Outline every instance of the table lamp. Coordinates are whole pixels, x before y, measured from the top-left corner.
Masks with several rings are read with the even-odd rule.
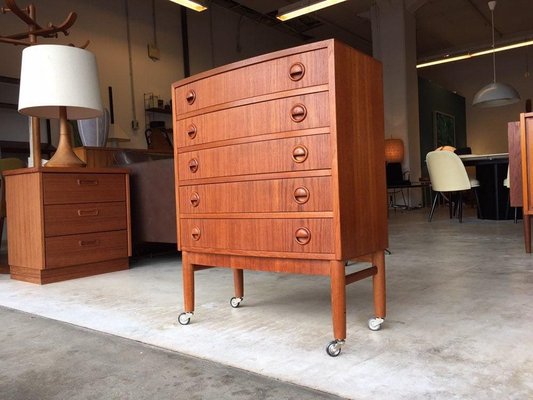
[[[18,111],[22,114],[43,118],[60,118],[60,135],[57,150],[52,158],[46,163],[45,167],[75,167],[85,166],[84,162],[77,157],[73,151],[70,129],[67,119],[75,120],[93,118],[101,115],[103,110],[99,87],[98,73],[95,55],[86,50],[64,45],[36,45],[23,49],[20,81],[19,104]]]

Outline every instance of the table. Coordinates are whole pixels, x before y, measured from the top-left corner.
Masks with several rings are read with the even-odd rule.
[[[418,207],[411,207],[410,196],[410,189],[415,188],[420,188],[422,192],[422,206],[424,207],[428,204],[432,204],[432,196],[430,191],[428,197],[427,193],[427,189],[431,187],[430,181],[424,181],[422,182],[411,182],[410,184],[398,185],[388,185],[387,190],[389,198],[389,207],[394,208],[402,208],[408,210]],[[402,197],[403,205],[396,204],[396,195],[399,191]],[[405,189],[407,193],[407,202],[404,194],[403,189]]]
[[[463,162],[465,166],[476,166],[476,177],[480,183],[480,187],[477,188],[482,218],[485,219],[497,220],[506,219],[507,200],[508,196],[502,182],[507,177],[507,169],[509,161],[509,153],[495,153],[491,154],[478,155],[472,154],[459,156]]]

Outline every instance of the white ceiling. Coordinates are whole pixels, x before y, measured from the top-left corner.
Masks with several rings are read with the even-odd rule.
[[[414,13],[416,22],[417,56],[420,61],[440,55],[460,53],[471,50],[490,47],[491,43],[491,21],[490,11],[486,0],[405,0],[408,9]],[[369,11],[373,0],[349,0],[345,2],[297,19],[278,29],[287,29],[309,40],[316,40],[335,37],[364,51],[371,53],[371,26],[369,18]],[[496,37],[496,44],[512,42],[528,38],[533,40],[533,0],[499,0],[494,13]],[[274,19],[278,9],[295,2],[294,0],[212,0],[215,4],[249,15],[251,11],[269,24],[278,24]]]

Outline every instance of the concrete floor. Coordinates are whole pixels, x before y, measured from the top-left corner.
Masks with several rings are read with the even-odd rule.
[[[245,272],[245,301],[239,309],[229,307],[228,301],[232,294],[232,275],[226,269],[211,269],[197,273],[196,311],[190,326],[179,326],[175,318],[182,308],[181,267],[178,259],[167,257],[148,259],[135,263],[130,270],[43,286],[38,286],[10,280],[5,276],[0,276],[0,305],[24,311],[221,363],[223,371],[232,366],[272,378],[263,392],[260,385],[251,389],[248,378],[234,379],[240,389],[249,391],[242,398],[262,398],[259,393],[275,393],[273,398],[328,398],[320,393],[293,394],[294,385],[283,395],[276,379],[353,399],[533,399],[533,257],[524,253],[521,222],[479,220],[468,214],[462,224],[446,218],[446,209],[439,210],[431,223],[427,223],[427,210],[391,213],[389,218],[391,255],[387,255],[388,316],[381,332],[370,332],[365,323],[372,314],[371,285],[368,279],[347,288],[348,340],[339,357],[330,359],[323,349],[332,337],[329,304],[329,283],[327,278],[253,272]],[[213,387],[176,366],[176,372],[167,383],[195,389],[186,398],[236,398],[230,385],[224,393],[224,377],[215,373]],[[7,367],[9,383],[29,381],[48,385],[46,372],[51,360],[42,356],[32,361],[34,370],[43,372],[28,379],[12,365]],[[121,376],[121,364],[132,364],[134,373],[151,379],[160,372],[158,367],[135,365],[129,356],[111,351],[105,364],[116,363],[119,369],[108,374]],[[90,382],[92,372],[102,391],[93,398],[112,396],[116,385],[101,378],[96,366],[72,375]],[[50,335],[40,335],[36,326],[31,341],[37,344]],[[70,398],[75,389],[67,388],[52,398]],[[145,351],[146,345],[125,341],[136,352]],[[101,345],[94,350],[83,350],[81,359],[91,363],[87,353],[100,352]],[[64,357],[59,357],[58,368],[63,365],[72,373]],[[152,392],[163,385],[146,381]],[[16,348],[23,350],[28,341],[21,338]],[[130,383],[123,380],[118,386],[127,391]],[[74,336],[99,334],[79,330]],[[181,395],[179,387],[162,387]],[[21,323],[24,328],[32,329],[33,323]],[[163,351],[167,358],[179,356]],[[231,376],[243,371],[231,370]],[[60,340],[61,347],[70,347]]]
[[[261,400],[288,400],[339,399],[339,397],[282,382],[248,372],[110,335],[10,309],[0,307],[0,357],[1,361],[0,376],[0,396],[1,400],[92,399],[107,399],[202,400],[206,399]]]

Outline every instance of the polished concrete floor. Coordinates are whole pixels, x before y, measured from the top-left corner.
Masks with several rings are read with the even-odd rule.
[[[196,312],[190,325],[180,326],[175,320],[182,307],[181,267],[178,257],[160,257],[138,261],[127,271],[42,286],[13,281],[0,275],[0,305],[140,342],[117,340],[127,348],[126,352],[110,351],[107,363],[132,366],[131,374],[147,379],[146,387],[152,390],[175,390],[176,398],[268,398],[260,395],[273,394],[274,398],[327,398],[327,393],[353,399],[533,399],[533,257],[524,253],[521,222],[477,220],[470,211],[462,224],[448,219],[444,209],[439,209],[432,223],[428,223],[426,210],[390,212],[390,253],[387,257],[388,316],[382,330],[374,333],[366,328],[366,320],[372,315],[371,284],[368,279],[347,288],[347,342],[338,358],[330,358],[324,351],[326,343],[332,339],[329,304],[329,283],[327,278],[253,272],[245,272],[245,301],[237,310],[229,307],[228,301],[232,294],[232,275],[226,269],[210,269],[197,273]],[[22,358],[35,351],[37,357],[25,363],[32,369],[7,366],[9,374],[0,375],[9,393],[24,393],[27,384],[47,385],[67,368],[74,384],[85,380],[98,382],[98,394],[83,392],[82,398],[132,398],[125,391],[115,395],[114,389],[128,390],[131,383],[120,370],[99,374],[89,354],[98,353],[94,361],[108,353],[99,340],[110,341],[110,335],[89,339],[87,345],[68,346],[68,339],[52,340],[48,345],[67,352],[55,358],[37,347],[49,335],[40,335],[39,323],[14,321],[12,326],[35,331],[21,338],[10,336],[11,356]],[[199,364],[214,383],[206,385],[206,376],[198,378],[188,373],[179,355],[166,350],[197,357],[186,359]],[[147,349],[163,352],[151,363],[136,365],[127,352],[143,352]],[[76,368],[66,362],[69,351],[78,351],[90,366],[76,374]],[[77,391],[68,386],[47,398],[71,398]],[[235,388],[225,384],[224,374],[232,376],[237,388],[248,391],[241,397],[234,397]],[[240,374],[243,369],[272,379],[257,382]],[[75,327],[67,326],[72,336],[102,335]],[[159,364],[158,357],[175,359],[175,367]],[[211,374],[197,358],[209,361],[216,371]],[[279,387],[281,380],[320,392],[311,392],[297,386]],[[151,381],[160,371],[168,381]],[[0,339],[7,335],[0,325]],[[29,318],[26,314],[15,314],[16,318]],[[117,376],[118,383],[104,376]],[[166,373],[174,368],[176,372],[172,377]],[[182,397],[184,388],[191,393]],[[154,349],[146,344],[167,350]]]

